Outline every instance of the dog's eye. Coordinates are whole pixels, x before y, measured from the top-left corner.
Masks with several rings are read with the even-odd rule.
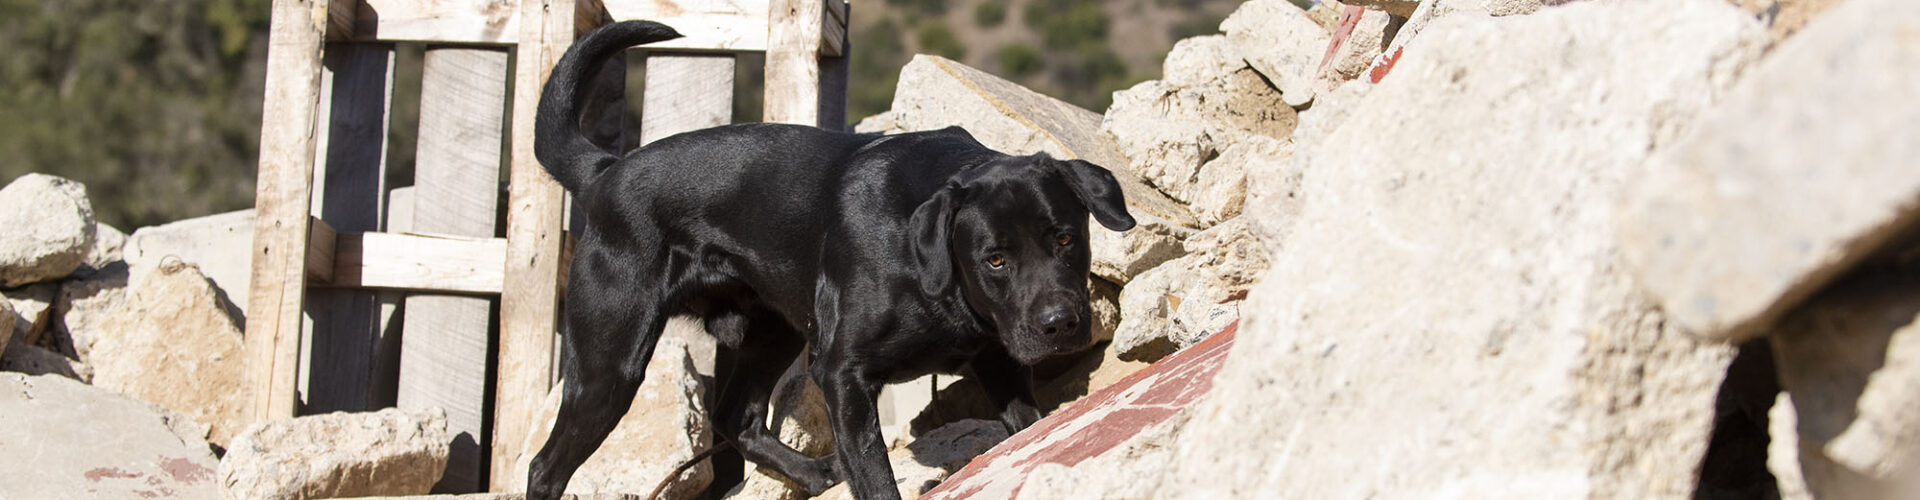
[[[1005,265],[1005,261],[1002,255],[996,254],[988,257],[985,261],[986,264],[995,269],[1000,269]]]
[[[1058,240],[1058,244],[1061,246],[1068,246],[1072,241],[1071,235],[1061,235]]]

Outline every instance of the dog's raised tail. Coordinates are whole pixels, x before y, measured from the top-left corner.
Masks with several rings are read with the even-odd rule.
[[[682,35],[670,27],[656,22],[635,20],[619,22],[602,27],[577,40],[557,63],[543,89],[536,116],[534,147],[536,158],[559,183],[570,192],[578,192],[603,169],[618,159],[615,155],[592,144],[579,128],[579,108],[588,95],[582,84],[592,80],[604,61],[627,47],[678,38]]]

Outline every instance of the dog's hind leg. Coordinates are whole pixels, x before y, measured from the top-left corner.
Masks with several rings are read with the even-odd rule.
[[[561,407],[547,441],[530,464],[528,500],[552,500],[560,497],[577,468],[597,450],[630,406],[666,321],[658,288],[631,285],[636,281],[615,281],[604,267],[611,259],[607,252],[584,253],[575,261],[568,296],[567,330],[563,345],[562,377],[564,382]],[[656,276],[645,271],[640,276]]]
[[[802,337],[777,316],[763,311],[742,322],[731,322],[746,330],[742,332],[710,332],[717,336],[740,334],[743,341],[737,348],[721,344],[716,351],[716,372],[722,380],[720,395],[711,413],[717,432],[732,437],[742,457],[782,474],[806,490],[810,496],[816,496],[840,481],[832,457],[810,457],[783,443],[767,426],[769,397],[787,368],[804,347]]]

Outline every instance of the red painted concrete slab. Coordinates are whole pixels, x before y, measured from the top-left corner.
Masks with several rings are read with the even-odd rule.
[[[1015,498],[1030,471],[1044,463],[1073,466],[1123,444],[1146,429],[1169,418],[1193,404],[1211,389],[1214,375],[1223,364],[1237,330],[1237,322],[1217,334],[1058,411],[971,461],[967,466],[921,498],[929,500]]]

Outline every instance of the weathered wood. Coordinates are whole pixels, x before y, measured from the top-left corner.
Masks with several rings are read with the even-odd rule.
[[[731,122],[735,60],[733,55],[674,54],[655,51],[646,58],[647,69],[644,94],[644,112],[641,125],[641,140],[643,144],[678,133],[726,124]]]
[[[519,0],[470,1],[466,2],[403,0],[360,0],[351,37],[358,41],[399,41],[492,44],[514,44],[518,28]]]
[[[417,149],[413,230],[422,232],[489,238],[494,234],[506,96],[508,54],[505,50],[443,47],[430,47],[425,54],[421,96],[420,136]],[[456,435],[447,470],[435,490],[449,492],[473,491],[485,487],[485,405],[492,298],[418,294],[406,298],[398,406],[411,409],[438,407],[447,411],[450,432]]]
[[[511,131],[507,226],[508,245],[502,296],[494,413],[491,488],[494,492],[504,489],[515,462],[525,451],[523,442],[550,386],[559,293],[558,287],[563,229],[564,191],[541,167],[533,155],[532,143],[538,95],[554,65],[574,39],[576,31],[576,7],[574,0],[526,0],[520,11],[522,22],[516,56],[514,113]]]
[[[527,30],[521,26],[522,12],[527,9],[520,0],[497,0],[486,2],[423,2],[416,0],[360,0],[360,5],[347,31],[355,41],[415,42],[478,44],[517,44]],[[669,24],[686,36],[680,39],[658,43],[652,47],[689,51],[756,52],[766,49],[768,0],[744,0],[724,2],[693,0],[616,1],[604,7],[597,2],[575,2],[577,33],[583,33],[610,20],[647,19]],[[841,16],[838,28],[843,34],[845,21]]]
[[[393,46],[385,43],[330,44],[325,48],[321,108],[330,117],[321,131],[314,177],[315,194],[310,209],[315,218],[310,243],[311,253],[332,255],[333,237],[320,232],[379,230],[385,189],[388,119],[393,86]],[[381,406],[369,396],[374,390],[371,375],[381,332],[377,297],[373,291],[340,289],[308,289],[302,339],[301,414],[374,410]],[[310,277],[323,282],[332,280],[332,265],[309,266]]]
[[[313,161],[316,150],[316,118],[320,97],[322,42],[328,18],[329,1],[275,0],[272,6],[257,193],[251,284],[245,343],[251,418],[262,420],[294,415],[300,332],[306,282],[304,271]]]
[[[765,61],[765,121],[830,127],[837,130],[845,127],[843,110],[822,110],[845,100],[823,98],[822,58],[843,50],[840,43],[830,44],[837,48],[829,51],[823,41],[832,33],[844,40],[844,25],[836,32],[828,30],[826,26],[838,22],[832,13],[846,9],[843,0],[771,0],[768,42]],[[829,122],[836,114],[841,115],[837,123]]]
[[[322,257],[316,249],[310,251],[309,277],[314,287],[381,289],[462,294],[495,294],[501,292],[507,243],[506,239],[395,233],[370,232],[338,234],[329,257]],[[327,267],[333,279],[320,281],[314,271],[317,267]],[[318,249],[322,244],[315,240],[314,247]]]
[[[639,19],[654,20],[671,26],[686,37],[649,45],[654,50],[756,52],[767,50],[769,0],[751,0],[720,2],[705,0],[654,0],[647,1],[611,2],[606,8],[612,18],[619,20]]]

